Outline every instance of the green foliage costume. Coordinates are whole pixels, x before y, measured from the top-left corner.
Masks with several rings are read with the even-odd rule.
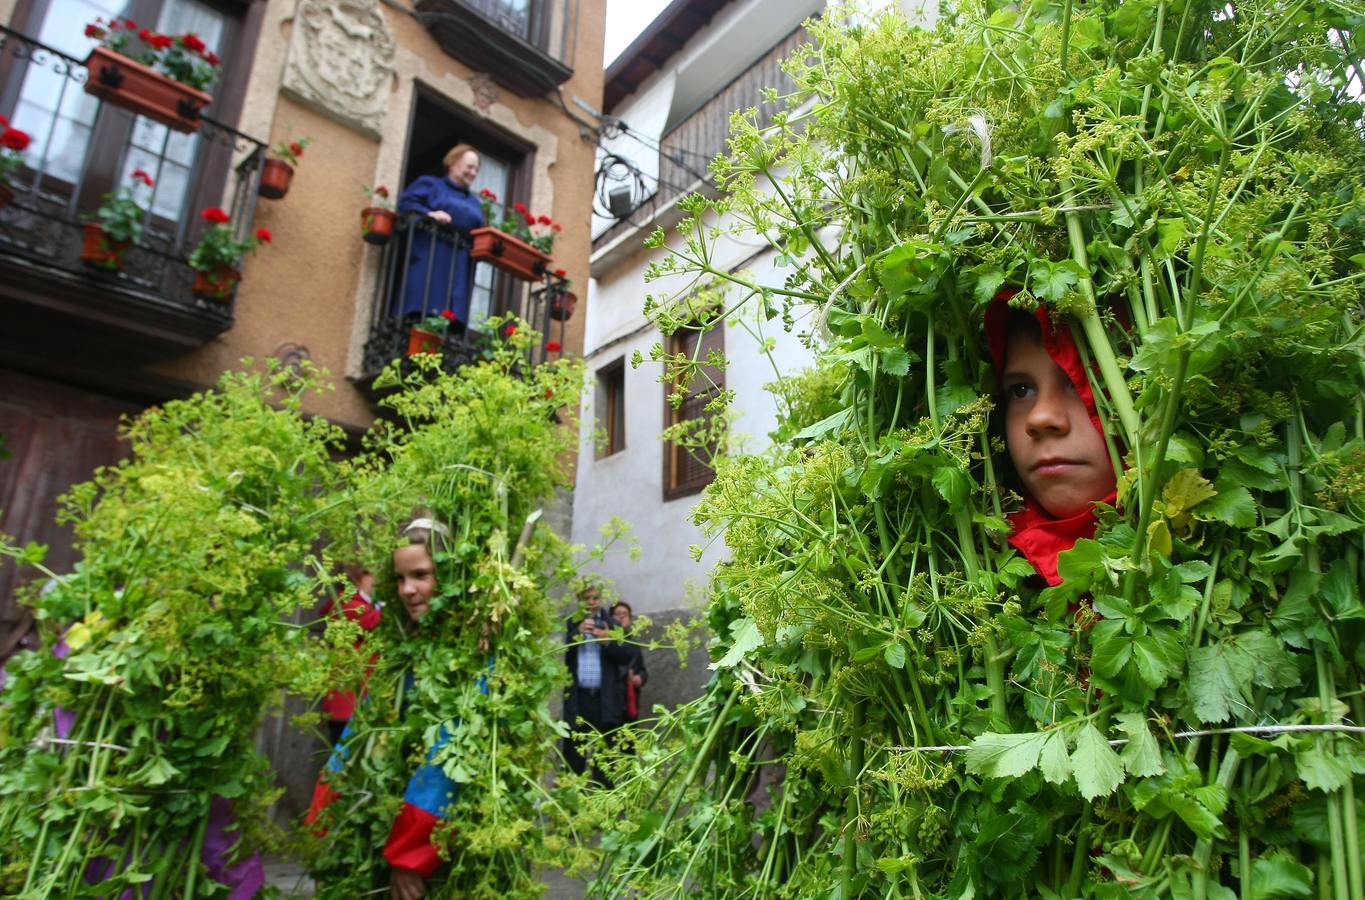
[[[510,349],[448,377],[414,372],[388,402],[401,426],[377,429],[360,470],[372,473],[360,481],[358,503],[379,514],[362,544],[378,551],[369,568],[381,576],[375,595],[387,601],[384,619],[367,646],[377,649],[380,661],[345,741],[345,762],[327,775],[327,787],[338,794],[312,828],[327,828],[311,868],[322,897],[354,897],[389,884],[389,866],[381,853],[399,816],[441,820],[430,840],[446,864],[428,884],[428,897],[489,898],[535,897],[542,891],[536,865],[559,862],[559,845],[539,820],[541,806],[554,804],[546,788],[557,731],[547,705],[566,680],[558,644],[558,618],[547,588],[573,574],[567,546],[536,516],[556,488],[569,484],[563,461],[576,440],[577,430],[559,424],[556,413],[565,401],[580,396],[581,366],[564,362],[519,374],[519,359],[534,336],[517,334]],[[448,531],[434,547],[437,591],[428,613],[414,626],[394,594],[390,552],[414,505],[422,505]],[[437,765],[458,788],[455,800],[442,811],[418,800],[409,779],[423,764]]]
[[[769,129],[736,116],[730,157],[717,161],[721,200],[689,199],[682,245],[654,274],[692,273],[732,314],[806,319],[828,342],[816,374],[777,386],[784,420],[771,453],[725,460],[697,512],[703,527],[725,536],[732,558],[716,570],[710,617],[719,672],[704,697],[674,713],[616,771],[618,790],[596,803],[605,853],[595,895],[751,897],[1365,897],[1360,835],[1362,672],[1361,534],[1365,513],[1365,343],[1362,339],[1362,63],[1365,17],[1346,3],[1132,1],[959,6],[929,33],[891,16],[850,27],[846,13],[828,12],[789,65],[798,87]],[[1042,305],[1077,338],[1120,478],[1117,506],[1101,508],[1099,534],[1060,556],[1061,585],[1040,592],[1005,538],[1018,498],[1001,483],[1001,443],[990,428],[995,384],[982,337],[982,311],[1002,287],[1018,287],[1017,306]],[[773,286],[715,266],[709,245],[729,229],[770,239],[791,274]],[[665,331],[696,321],[696,302],[650,301]],[[700,360],[667,359],[672,371],[697,371]]]

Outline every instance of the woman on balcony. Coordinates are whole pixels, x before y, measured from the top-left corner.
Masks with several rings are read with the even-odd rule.
[[[457,318],[456,328],[462,328],[467,323],[472,282],[472,265],[468,242],[443,229],[419,229],[412,233],[408,266],[397,311],[399,316],[427,316],[450,310]],[[398,212],[423,214],[438,224],[464,232],[485,224],[481,204],[469,190],[480,169],[480,155],[472,146],[462,143],[453,147],[443,159],[447,172],[445,177],[421,176],[403,191],[398,202]]]

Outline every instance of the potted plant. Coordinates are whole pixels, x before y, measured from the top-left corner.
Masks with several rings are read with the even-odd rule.
[[[98,20],[86,26],[85,35],[99,42],[91,51],[85,63],[89,73],[84,90],[104,101],[152,119],[182,132],[193,132],[200,127],[202,111],[213,99],[205,90],[219,76],[220,60],[196,33],[190,32],[177,36],[163,34],[139,27],[134,20],[126,19]]]
[[[435,353],[440,352],[451,324],[456,321],[456,315],[450,310],[443,310],[438,314],[429,316],[410,328],[406,356],[414,356],[420,353]]]
[[[23,165],[23,152],[32,140],[28,134],[10,126],[8,119],[0,114],[0,209],[4,208],[13,199],[14,193],[9,181],[13,172]]]
[[[211,224],[189,256],[188,263],[196,272],[193,288],[194,295],[202,299],[225,300],[231,295],[241,277],[238,266],[242,257],[248,252],[254,253],[262,243],[271,243],[272,237],[268,229],[258,228],[252,237],[245,240],[238,240],[227,213],[220,208],[212,207],[201,211],[201,217]]]
[[[523,280],[538,280],[546,273],[556,233],[563,229],[548,216],[534,216],[523,203],[516,203],[509,212],[503,208],[500,215],[495,215],[501,208],[496,205],[498,198],[494,193],[485,189],[480,192],[480,201],[484,209],[485,220],[489,225],[471,230],[470,235],[472,242],[471,256],[474,260],[487,262],[500,270]]]
[[[562,322],[570,320],[575,310],[578,300],[576,293],[571,291],[572,282],[567,279],[567,272],[563,268],[554,270],[549,289],[550,306],[549,313],[551,319]]]
[[[266,159],[263,166],[259,188],[260,196],[270,199],[280,199],[285,196],[290,186],[294,172],[294,167],[298,165],[305,148],[311,143],[311,138],[305,137],[289,142],[282,142],[274,146],[270,151],[275,155]]]
[[[392,236],[396,222],[396,212],[387,187],[381,185],[372,189],[366,185],[363,189],[371,204],[362,210],[362,230],[363,238],[366,242],[377,245],[384,245]]]
[[[84,243],[80,259],[90,265],[112,271],[122,270],[126,250],[142,237],[146,210],[137,200],[138,185],[148,188],[154,187],[154,181],[146,171],[138,169],[132,173],[129,183],[103,196],[94,220],[84,224]]]

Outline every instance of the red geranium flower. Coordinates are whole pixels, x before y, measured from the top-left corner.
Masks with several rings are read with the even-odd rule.
[[[142,169],[137,169],[132,173],[131,178],[134,180],[142,181],[147,187],[154,187],[154,181],[148,173]]]
[[[438,314],[443,318],[451,322],[457,321],[457,317],[452,310],[447,309],[442,311]]]
[[[300,156],[304,155],[304,148],[299,142],[291,142],[289,146],[291,152],[296,156]]]
[[[266,228],[262,227],[257,229],[254,236],[260,241],[264,243],[272,243],[272,233]]]
[[[380,186],[376,188],[374,193],[378,196],[386,198],[389,197],[389,190],[384,186]]]
[[[553,396],[553,389],[547,387],[544,395],[546,399],[551,399]]]
[[[17,129],[11,127],[7,127],[0,137],[0,146],[13,151],[22,151],[27,148],[31,140],[30,136],[26,133]]]
[[[513,209],[518,212],[524,215],[528,215],[528,210],[524,203],[518,202],[514,204]]]
[[[98,39],[104,38],[105,34],[105,30],[92,22],[85,27],[85,36],[89,38]]]
[[[190,32],[182,36],[180,39],[181,44],[189,51],[195,53],[203,53],[207,48],[205,43],[196,33]]]
[[[553,220],[547,215],[543,215],[537,216],[537,222],[542,225],[549,225],[553,224]]]
[[[203,57],[208,64],[215,67],[219,65],[220,60],[216,53],[212,51],[208,51]]]
[[[562,231],[562,226],[556,222],[552,227],[553,231],[557,233]]]
[[[204,209],[201,213],[201,217],[205,220],[213,224],[223,224],[230,221],[230,217],[225,211],[220,208],[214,207]]]
[[[508,324],[504,329],[504,336],[510,337],[514,335],[517,331],[517,327],[513,324]]]
[[[123,27],[132,30],[138,29],[138,26],[136,22],[130,18],[126,18],[123,22]],[[111,23],[116,26],[117,22]]]
[[[492,201],[496,202],[498,198],[496,194],[490,190],[485,188],[480,190],[480,196],[487,198]]]
[[[554,353],[559,353],[561,350],[561,343],[554,341],[546,343],[545,348],[547,352]]]
[[[567,278],[567,271],[562,268],[558,268],[553,271],[553,275],[560,278]]]

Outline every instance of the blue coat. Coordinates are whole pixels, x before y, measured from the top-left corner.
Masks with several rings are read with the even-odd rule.
[[[395,288],[401,291],[397,311],[398,315],[418,314],[435,315],[446,309],[453,311],[460,323],[468,323],[473,264],[467,247],[456,248],[449,232],[444,229],[431,229],[418,226],[412,231],[406,284]],[[403,191],[398,202],[398,212],[424,214],[439,209],[451,215],[450,226],[465,232],[485,224],[481,204],[467,189],[452,182],[448,177],[422,176]]]

